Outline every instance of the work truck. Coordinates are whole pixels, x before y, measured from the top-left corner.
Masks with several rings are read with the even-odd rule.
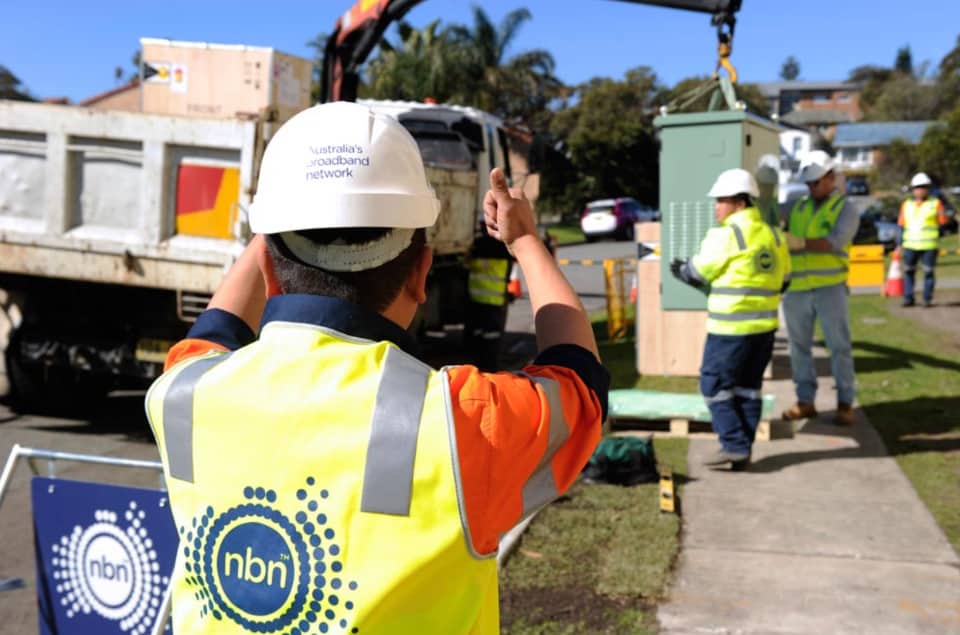
[[[95,110],[77,107],[0,101],[0,288],[5,298],[1,320],[9,329],[5,363],[14,398],[20,405],[92,402],[118,386],[143,386],[160,374],[168,346],[183,337],[249,239],[246,211],[253,197],[261,154],[276,124],[260,117],[218,119]],[[443,330],[446,325],[461,323],[468,306],[466,261],[475,238],[487,175],[494,165],[509,170],[506,140],[500,120],[475,109],[414,103],[368,101],[365,105],[399,119],[419,142],[430,180],[443,204],[437,224],[427,234],[436,255],[426,303],[417,322],[420,332]]]

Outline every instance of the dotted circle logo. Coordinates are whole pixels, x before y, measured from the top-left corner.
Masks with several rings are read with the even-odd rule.
[[[762,249],[756,253],[754,262],[757,269],[762,272],[768,272],[773,269],[775,261],[775,257],[773,253],[767,249]]]
[[[350,616],[355,607],[348,595],[359,588],[357,582],[346,579],[334,528],[329,526],[327,515],[321,509],[321,501],[329,497],[327,490],[317,488],[314,477],[308,477],[303,488],[296,490],[294,504],[298,509],[292,519],[274,507],[279,498],[276,491],[250,486],[243,488],[243,502],[219,514],[212,506],[191,521],[190,527],[179,527],[188,584],[196,588],[195,597],[201,604],[200,615],[218,620],[231,620],[250,632],[307,635],[333,633],[359,633],[359,628],[352,626]]]
[[[52,546],[55,588],[68,619],[80,614],[94,613],[106,619],[118,622],[121,630],[137,635],[149,633],[158,613],[162,593],[170,581],[159,573],[158,556],[143,524],[146,517],[145,511],[137,508],[136,502],[131,502],[121,521],[117,513],[109,510],[97,510],[94,514],[94,523],[86,527],[76,526],[71,533]]]

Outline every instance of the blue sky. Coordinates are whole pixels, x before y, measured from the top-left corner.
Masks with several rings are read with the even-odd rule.
[[[168,37],[174,39],[270,46],[292,54],[311,56],[306,42],[320,32],[329,32],[337,18],[354,0],[285,1],[207,0],[153,2],[13,0],[4,3],[0,28],[0,63],[12,70],[36,97],[66,96],[76,101],[114,87],[113,69],[120,64],[129,72],[131,54],[139,47],[139,37]],[[783,60],[792,53],[801,63],[801,80],[843,80],[851,68],[863,64],[891,65],[899,46],[910,45],[915,65],[929,59],[932,69],[956,43],[960,27],[960,3],[956,0],[912,0],[908,4],[889,0],[744,0],[738,23],[732,59],[743,81],[776,81]],[[711,72],[715,61],[716,37],[706,14],[605,0],[487,0],[480,3],[496,23],[510,10],[526,5],[534,16],[522,29],[513,51],[543,47],[555,55],[558,76],[567,83],[577,83],[595,76],[622,77],[624,70],[640,65],[651,65],[664,82],[671,84],[684,77]],[[473,3],[467,0],[427,0],[409,13],[407,19],[419,27],[438,17],[447,22],[469,22]]]

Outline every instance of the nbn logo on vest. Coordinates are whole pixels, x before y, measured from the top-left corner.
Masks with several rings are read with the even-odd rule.
[[[318,487],[313,493],[305,487],[295,491],[288,501],[278,501],[278,492],[258,487],[243,487],[243,499],[221,513],[211,506],[179,528],[186,584],[196,588],[192,595],[201,616],[207,619],[232,621],[247,630],[262,633],[299,633],[303,635],[360,631],[352,622],[353,600],[348,596],[358,589],[358,582],[343,577],[344,564],[335,529],[329,526],[327,515],[321,508],[321,503],[330,493]],[[316,480],[309,476],[305,483],[312,489]],[[284,502],[288,514],[275,507]]]
[[[283,525],[270,523],[266,518],[258,518],[252,522],[241,522],[229,528],[219,545],[216,555],[217,575],[224,593],[231,602],[244,611],[257,616],[264,616],[273,613],[285,605],[290,596],[296,573],[294,567],[298,556],[289,541],[298,540],[298,536],[283,535]]]
[[[160,613],[160,601],[168,586],[174,558],[175,533],[164,493],[95,483],[83,483],[58,479],[34,479],[32,486],[39,561],[38,599],[41,616],[40,633],[71,632],[124,633],[143,635],[150,632]]]

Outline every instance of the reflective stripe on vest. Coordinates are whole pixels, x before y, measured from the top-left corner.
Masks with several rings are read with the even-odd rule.
[[[555,380],[527,375],[527,377],[540,386],[546,395],[550,410],[550,425],[547,448],[534,472],[523,487],[522,494],[523,508],[522,514],[525,519],[548,503],[557,498],[559,493],[552,469],[552,460],[556,452],[568,438],[568,428],[563,413],[559,387]]]
[[[913,198],[904,202],[904,224],[902,240],[902,246],[907,249],[918,251],[937,249],[939,244],[938,207],[938,198],[926,198],[919,206]]]
[[[269,323],[256,342],[229,355],[188,361],[158,379],[147,397],[147,410],[163,458],[171,507],[182,543],[173,582],[173,632],[209,634],[293,632],[306,623],[311,634],[327,622],[331,632],[404,633],[498,633],[496,554],[474,555],[467,528],[447,378],[388,343],[360,340],[305,324]]]
[[[169,472],[172,477],[193,483],[193,393],[199,379],[210,369],[226,360],[230,353],[199,359],[187,367],[175,377],[163,400],[163,417],[164,433],[169,461]]]
[[[785,241],[780,239],[778,230],[765,223],[756,208],[746,208],[729,217],[724,226],[730,228],[736,242],[729,245],[737,253],[724,256],[727,264],[719,276],[712,280],[708,298],[707,331],[712,334],[741,335],[772,331],[778,327],[777,309],[789,255]]]
[[[849,244],[843,251],[819,252],[807,250],[791,253],[792,272],[790,291],[803,291],[847,282]],[[815,209],[812,197],[806,196],[797,201],[790,214],[788,228],[789,233],[808,239],[823,239],[831,233],[844,206],[845,198],[838,194],[832,194],[819,208]]]
[[[468,294],[473,302],[497,306],[503,306],[506,302],[506,297],[508,282],[507,278],[509,265],[509,261],[504,259],[473,258],[469,262]]]
[[[398,349],[390,348],[387,355],[374,407],[365,466],[361,507],[361,511],[407,516],[409,511],[417,439],[429,373],[419,361],[402,354]]]

